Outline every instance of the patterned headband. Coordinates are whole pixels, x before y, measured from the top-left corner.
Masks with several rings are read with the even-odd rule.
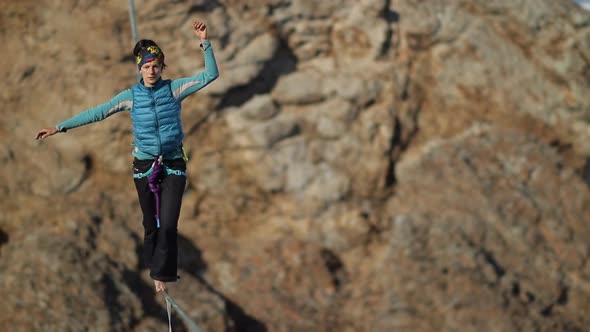
[[[160,48],[156,46],[150,46],[148,47],[142,47],[139,52],[138,57],[137,55],[136,60],[139,70],[145,63],[153,62],[164,65],[164,55]]]

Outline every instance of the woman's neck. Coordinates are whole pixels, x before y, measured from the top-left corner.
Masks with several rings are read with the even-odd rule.
[[[156,85],[162,78],[160,77],[157,81],[152,84],[148,83],[144,80],[142,80],[143,85],[146,87],[150,88]]]

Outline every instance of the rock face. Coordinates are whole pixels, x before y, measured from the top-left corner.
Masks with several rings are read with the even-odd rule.
[[[590,94],[590,14],[568,0],[427,1],[347,0],[340,1],[266,0],[181,1],[153,0],[136,2],[139,37],[157,40],[167,56],[166,78],[189,76],[204,66],[189,23],[199,18],[208,24],[221,75],[217,81],[183,102],[183,119],[189,156],[188,179],[179,228],[181,282],[170,286],[170,293],[204,331],[584,331],[590,324],[590,266]],[[0,303],[0,324],[12,331],[161,331],[167,324],[163,299],[155,294],[139,255],[142,243],[141,216],[131,175],[131,125],[128,114],[117,114],[107,120],[38,142],[33,139],[36,131],[105,101],[135,82],[129,16],[125,1],[9,0],[0,3],[0,32],[6,52],[0,67],[8,83],[2,88],[0,138],[2,210],[0,217],[0,286],[5,299]],[[176,316],[173,324],[183,331],[182,322]]]

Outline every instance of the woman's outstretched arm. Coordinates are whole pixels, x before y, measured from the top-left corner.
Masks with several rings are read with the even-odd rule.
[[[36,139],[43,139],[53,135],[59,132],[64,132],[70,129],[74,128],[102,120],[118,112],[131,109],[133,101],[131,89],[129,89],[120,93],[108,102],[89,109],[76,115],[71,118],[60,123],[53,127],[41,129],[36,135]]]
[[[180,101],[204,87],[216,79],[219,75],[219,73],[213,50],[210,43],[207,39],[207,26],[203,23],[196,20],[193,24],[193,30],[200,42],[200,45],[204,52],[205,70],[193,76],[179,79],[173,80],[171,84],[171,88],[175,97]]]

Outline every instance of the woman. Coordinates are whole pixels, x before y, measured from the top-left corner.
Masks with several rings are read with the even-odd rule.
[[[140,40],[135,46],[133,51],[141,77],[138,83],[117,95],[109,102],[87,110],[53,127],[40,130],[35,139],[43,139],[67,130],[105,119],[111,115],[126,110],[130,111],[133,125],[134,143],[133,155],[134,179],[143,216],[144,236],[144,245],[143,252],[145,264],[149,269],[157,292],[165,291],[167,282],[177,281],[177,226],[185,183],[186,160],[182,146],[183,134],[180,113],[182,100],[207,85],[218,77],[218,70],[211,45],[207,38],[207,28],[204,23],[196,21],[191,25],[204,53],[205,70],[195,76],[173,80],[164,80],[161,76],[165,67],[164,54],[155,42],[148,40]]]

